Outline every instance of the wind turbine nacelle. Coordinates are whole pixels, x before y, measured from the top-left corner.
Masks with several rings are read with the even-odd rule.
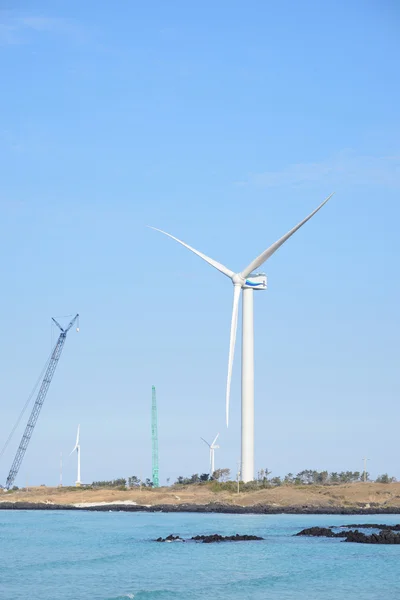
[[[267,276],[264,274],[253,274],[248,277],[242,287],[245,289],[264,290],[268,289],[267,288]]]

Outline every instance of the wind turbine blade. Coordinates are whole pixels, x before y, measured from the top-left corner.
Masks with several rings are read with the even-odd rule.
[[[230,394],[232,371],[235,347],[237,328],[239,301],[241,290],[241,285],[234,285],[234,291],[233,306],[231,323],[230,342],[229,354],[228,367],[227,384],[226,393],[226,422],[228,428],[229,422],[229,410]]]
[[[77,436],[76,441],[75,448],[77,448],[79,444],[80,430],[80,425],[78,425]]]
[[[329,200],[333,195],[333,193],[325,199],[315,210],[297,225],[267,249],[248,265],[241,273],[242,277],[247,278],[254,270],[258,268],[268,259],[299,229],[317,213]]]
[[[209,446],[211,448],[210,444],[203,438],[201,436],[201,440],[207,444],[207,446]]]
[[[182,245],[197,255],[209,264],[228,277],[232,279],[234,272],[230,270],[226,267],[220,263],[214,260],[197,250],[170,234],[160,229],[151,226],[147,226],[156,231],[160,232],[181,244]]]
[[[74,453],[77,448],[76,445],[73,450],[71,452],[69,456],[70,456]]]
[[[211,445],[212,446],[214,446],[216,441],[217,441],[218,437],[219,437],[219,433],[218,433]]]

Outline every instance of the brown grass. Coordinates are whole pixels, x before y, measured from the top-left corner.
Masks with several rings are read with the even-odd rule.
[[[217,502],[221,503],[248,506],[263,504],[282,506],[300,506],[304,505],[320,507],[347,507],[373,503],[380,506],[391,506],[400,507],[400,483],[385,484],[367,483],[353,483],[349,484],[326,486],[300,486],[288,485],[246,492],[238,494],[226,491],[212,491],[206,486],[188,486],[180,488],[169,488],[124,490],[102,489],[72,489],[40,487],[0,494],[0,502],[41,502],[59,504],[65,504],[130,501],[146,505],[169,504],[180,504],[187,503],[200,505]]]

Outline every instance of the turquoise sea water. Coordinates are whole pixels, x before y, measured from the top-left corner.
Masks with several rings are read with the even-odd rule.
[[[115,512],[21,511],[0,511],[0,600],[118,600],[126,598],[137,600],[198,600],[203,599],[278,600],[400,600],[400,546],[375,546],[343,543],[336,539],[295,538],[291,536],[302,528],[314,525],[326,526],[357,522],[400,523],[400,515],[352,517],[334,516],[162,514]],[[215,532],[223,534],[244,533],[262,535],[266,541],[217,544],[174,543],[164,544],[152,542],[154,538],[174,533],[184,537]]]

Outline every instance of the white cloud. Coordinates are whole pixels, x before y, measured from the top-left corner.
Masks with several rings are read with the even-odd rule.
[[[8,12],[2,12],[0,15],[0,45],[17,45],[27,43],[28,34],[50,34],[68,37],[78,42],[84,41],[86,37],[86,33],[82,27],[74,21],[69,19],[58,18],[39,16],[17,16],[16,14]]]
[[[290,165],[279,170],[250,174],[246,182],[241,182],[241,185],[256,185],[266,187],[271,187],[287,185],[297,186],[323,182],[338,185],[342,183],[386,185],[392,187],[400,187],[400,156],[378,156],[358,155],[351,151],[343,151],[336,156],[328,160],[320,162],[300,163]]]

